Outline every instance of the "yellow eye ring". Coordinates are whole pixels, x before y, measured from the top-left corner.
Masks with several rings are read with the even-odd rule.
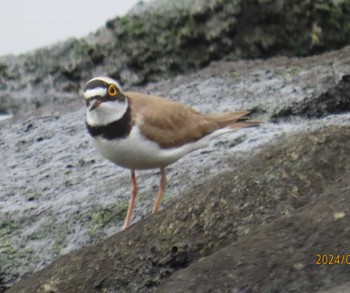
[[[109,96],[116,96],[118,91],[115,85],[114,84],[110,84],[108,88],[108,92]]]

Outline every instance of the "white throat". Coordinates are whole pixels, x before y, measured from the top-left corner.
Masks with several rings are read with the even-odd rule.
[[[117,101],[107,101],[102,103],[95,109],[91,111],[90,112],[87,108],[86,111],[86,115],[87,123],[91,126],[97,126],[106,125],[112,122],[114,122],[122,118],[123,116],[126,112],[128,107],[128,103],[127,100],[121,101],[115,100]]]

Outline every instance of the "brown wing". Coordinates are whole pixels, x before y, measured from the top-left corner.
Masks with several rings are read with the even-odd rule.
[[[131,99],[130,100],[133,111],[133,118],[140,125],[140,129],[145,137],[153,141],[156,141],[162,148],[169,148],[179,146],[187,142],[191,142],[195,141],[217,129],[218,127],[217,123],[206,118],[200,113],[191,108],[180,103],[163,98],[133,92],[129,92],[124,94]]]
[[[156,142],[163,148],[170,148],[180,146],[188,142],[194,142],[220,128],[233,124],[249,113],[245,111],[221,114],[202,114],[183,104],[163,98],[132,92],[128,92],[124,93],[129,99],[133,110],[132,114],[135,121],[140,125],[140,129],[145,137]]]

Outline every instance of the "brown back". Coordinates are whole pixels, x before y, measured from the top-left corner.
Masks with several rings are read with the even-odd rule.
[[[194,142],[220,128],[225,127],[234,123],[249,113],[245,111],[219,114],[202,114],[195,110],[187,106],[180,103],[163,98],[143,94],[134,92],[123,93],[128,97],[133,110],[132,113],[132,118],[139,126],[143,134],[148,139],[157,142],[163,148],[168,148],[177,147],[190,142]]]

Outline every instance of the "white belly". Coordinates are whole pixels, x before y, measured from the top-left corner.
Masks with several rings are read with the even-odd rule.
[[[173,163],[183,156],[196,148],[195,144],[188,144],[178,148],[166,149],[162,149],[155,143],[147,140],[141,135],[137,126],[134,126],[127,138],[108,140],[98,137],[94,137],[93,141],[96,147],[103,156],[109,160],[122,167],[135,170],[140,169],[147,169],[162,168]]]

